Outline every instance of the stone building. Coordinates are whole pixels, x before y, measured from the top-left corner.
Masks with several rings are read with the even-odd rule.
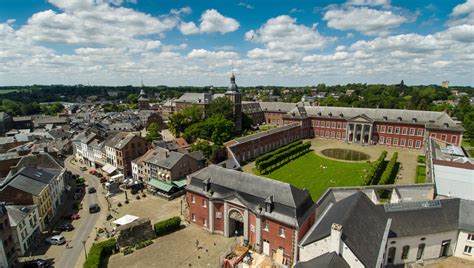
[[[107,140],[105,145],[106,159],[107,162],[117,168],[124,176],[131,177],[132,175],[132,168],[131,161],[142,155],[149,149],[149,145],[144,138],[135,133],[127,132],[119,132],[114,136],[108,140]]]
[[[146,95],[146,94],[143,89],[141,89],[138,100],[138,106],[139,110],[148,110],[150,109],[149,100]]]

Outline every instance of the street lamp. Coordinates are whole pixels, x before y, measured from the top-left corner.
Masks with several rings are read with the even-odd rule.
[[[87,260],[87,253],[86,248],[85,244],[86,246],[86,241],[85,240],[83,241],[82,242],[85,255],[85,259]]]

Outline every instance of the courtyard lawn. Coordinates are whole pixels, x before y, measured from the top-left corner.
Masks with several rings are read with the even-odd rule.
[[[364,184],[364,176],[370,165],[364,162],[345,162],[327,159],[318,155],[313,152],[308,153],[272,172],[263,176],[291,184],[301,189],[305,188],[309,190],[314,201],[316,201],[329,187],[342,186],[360,186]]]

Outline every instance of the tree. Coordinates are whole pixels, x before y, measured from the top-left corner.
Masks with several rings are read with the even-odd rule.
[[[223,116],[225,115],[217,114],[209,118],[204,122],[204,127],[207,131],[208,137],[216,144],[220,145],[229,140],[234,136],[234,123]]]
[[[133,104],[138,103],[138,98],[137,94],[132,94],[134,93],[130,94],[127,97],[127,99],[128,103]]]
[[[231,100],[229,98],[225,97],[219,97],[214,100],[207,106],[206,111],[206,117],[210,117],[216,114],[220,114],[224,115],[225,118],[229,120],[233,120],[233,104]]]
[[[162,138],[160,132],[159,127],[157,123],[151,123],[147,128],[147,134],[145,138],[146,140],[150,142],[156,140],[161,140]]]
[[[203,117],[203,108],[195,104],[191,106],[184,109],[180,112],[173,113],[170,117],[168,123],[170,130],[175,136],[180,136],[190,126],[198,122],[202,121]]]

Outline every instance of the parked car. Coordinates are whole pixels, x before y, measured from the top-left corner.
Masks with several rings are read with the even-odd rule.
[[[50,237],[45,240],[46,242],[47,243],[51,245],[60,245],[65,243],[65,238],[63,236],[59,235],[55,235],[55,236]]]
[[[62,216],[63,219],[69,219],[74,220],[79,219],[81,218],[79,214],[74,214],[75,213],[71,214],[67,214]]]
[[[104,176],[100,173],[95,173],[94,175],[99,178],[103,178]]]
[[[23,267],[26,268],[38,268],[49,267],[52,265],[49,262],[49,261],[42,259],[36,259],[34,260],[33,260],[23,263]]]
[[[92,187],[90,187],[89,186],[88,191],[89,194],[96,193],[96,188]]]
[[[100,183],[106,183],[107,181],[108,180],[104,177],[103,177],[100,179]]]
[[[89,174],[94,175],[98,172],[95,170],[91,170],[90,169]]]
[[[82,171],[87,171],[87,167],[85,166],[81,166],[80,169]]]
[[[91,206],[90,204],[89,211],[91,214],[96,213],[100,211],[100,206],[97,204],[92,204]]]
[[[73,225],[69,223],[64,223],[66,224],[63,224],[59,226],[58,225],[58,230],[61,231],[70,231],[74,230],[74,226]]]

